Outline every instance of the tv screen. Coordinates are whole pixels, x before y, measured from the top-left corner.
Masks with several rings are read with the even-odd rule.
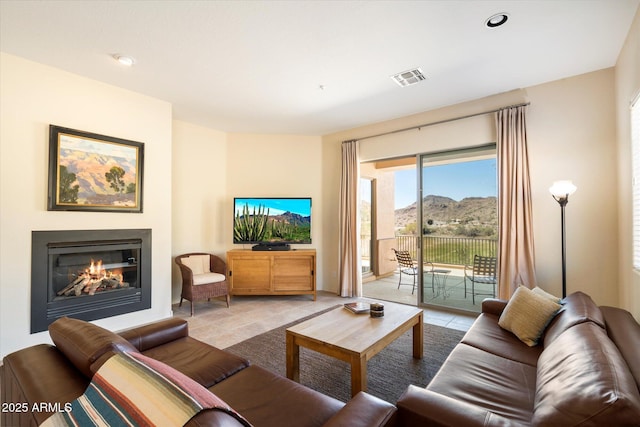
[[[233,243],[294,244],[311,244],[311,215],[312,199],[307,197],[303,198],[234,198]]]

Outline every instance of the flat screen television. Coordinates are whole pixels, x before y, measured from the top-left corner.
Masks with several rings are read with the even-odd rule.
[[[283,197],[249,198],[235,197],[234,202],[233,240],[234,244],[256,244],[270,246],[297,244],[311,244],[311,216],[312,201],[311,197]]]

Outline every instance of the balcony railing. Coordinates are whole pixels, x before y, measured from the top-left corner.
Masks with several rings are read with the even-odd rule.
[[[468,265],[472,264],[474,255],[490,256],[497,257],[497,239],[492,239],[461,237],[445,237],[423,236],[423,261],[439,264],[460,265]],[[409,251],[415,260],[418,256],[418,236],[408,235],[398,235],[396,238],[396,249]]]

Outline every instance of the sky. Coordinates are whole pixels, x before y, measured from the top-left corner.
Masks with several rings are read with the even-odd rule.
[[[311,215],[311,198],[235,198],[234,203],[234,212],[242,215],[242,211],[245,205],[248,205],[250,213],[253,213],[254,207],[257,212],[259,207],[268,208],[269,210],[269,215],[281,215],[288,211],[305,217]]]
[[[497,169],[496,158],[434,166],[430,166],[424,169],[423,182],[423,194],[444,196],[459,201],[467,197],[480,197],[497,196]],[[412,169],[395,171],[395,209],[402,208],[416,202],[417,198],[416,182],[417,184],[416,171],[413,167]]]

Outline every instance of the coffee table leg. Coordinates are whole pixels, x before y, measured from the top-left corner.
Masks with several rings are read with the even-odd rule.
[[[296,343],[293,335],[286,332],[286,372],[287,378],[291,379],[299,383],[299,347]]]
[[[358,356],[354,354],[351,358],[351,383],[352,397],[356,395],[359,391],[367,391],[367,364],[366,357],[363,355]]]
[[[418,322],[413,327],[413,357],[419,359],[423,358],[423,338],[424,322],[423,318],[424,314],[420,313],[418,317]]]

